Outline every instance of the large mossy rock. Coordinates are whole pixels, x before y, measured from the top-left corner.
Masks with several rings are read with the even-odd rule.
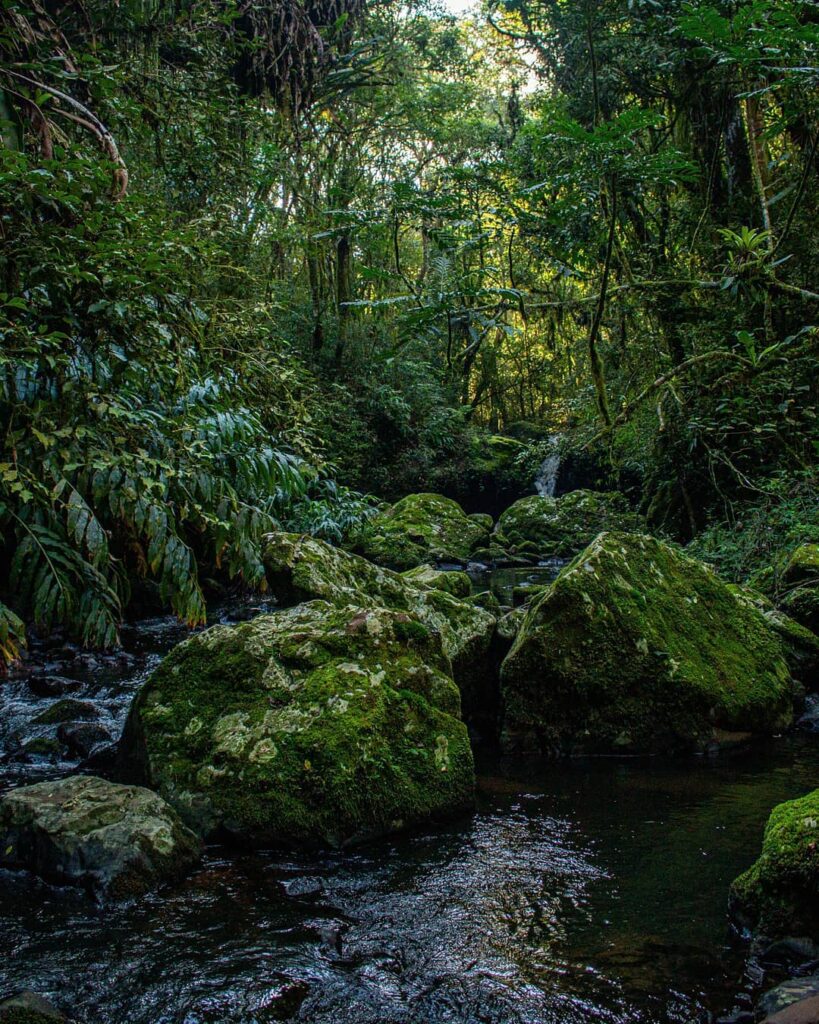
[[[756,608],[741,600],[705,566],[648,536],[607,533],[599,535],[529,607],[501,671],[501,695],[504,711],[504,731],[508,744],[552,752],[657,752],[702,749],[725,733],[773,733],[791,724],[794,688],[779,638]]]
[[[819,942],[819,789],[802,798],[781,804],[774,808],[765,829],[761,854],[752,867],[733,882],[730,893],[731,913],[738,922],[768,940],[776,940],[787,937],[806,937]]]
[[[491,684],[491,666],[488,661],[496,620],[492,614],[472,602],[460,599],[448,590],[464,588],[464,574],[425,574],[403,575],[373,564],[367,560],[305,535],[277,533],[270,536],[263,555],[268,580],[272,593],[285,605],[318,598],[336,604],[352,603],[367,607],[383,607],[409,612],[440,633],[444,650],[451,662],[454,678],[461,690],[465,712],[471,716],[487,702],[486,690]]]
[[[80,886],[97,895],[119,898],[138,895],[167,880],[179,878],[198,862],[201,853],[198,838],[183,824],[173,809],[158,795],[140,787],[120,785],[90,776],[74,776],[55,782],[45,782],[9,791],[0,801],[0,865],[14,869],[26,869],[51,882]]]
[[[577,490],[556,498],[534,495],[518,500],[500,516],[493,539],[509,552],[534,554],[544,557],[570,557],[581,551],[602,531],[634,532],[645,528],[644,519],[630,509],[624,496],[620,493]]]
[[[819,688],[819,636],[780,610],[764,595],[748,587],[728,583],[729,588],[738,599],[749,604],[760,612],[782,641],[784,653],[792,675],[811,692]]]
[[[425,563],[444,562],[466,562],[474,549],[487,544],[489,531],[483,516],[469,517],[455,500],[436,494],[423,493],[409,495],[368,520],[355,537],[353,543],[355,551],[375,563],[399,570],[406,570]]]
[[[786,567],[783,577],[786,592],[782,602],[782,609],[795,620],[815,633],[819,633],[819,544],[803,544],[793,553]]]
[[[314,601],[236,626],[216,626],[179,645],[165,659],[138,694],[127,721],[122,744],[125,768],[161,793],[203,835],[222,829],[251,841],[284,845],[341,845],[459,811],[471,804],[474,783],[472,755],[465,726],[459,719],[460,700],[439,636],[409,612]]]

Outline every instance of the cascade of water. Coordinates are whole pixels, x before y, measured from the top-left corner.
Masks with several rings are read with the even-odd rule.
[[[561,461],[559,446],[560,435],[550,435],[549,440],[550,452],[541,465],[534,483],[537,493],[544,497],[553,497],[555,493]]]

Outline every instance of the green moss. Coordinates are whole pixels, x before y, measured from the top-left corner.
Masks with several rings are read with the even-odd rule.
[[[509,742],[540,746],[544,751],[645,752],[702,748],[722,733],[772,733],[790,724],[794,689],[779,638],[759,610],[740,600],[706,567],[648,536],[603,533],[529,606],[501,673],[501,694],[505,709],[504,727]]]
[[[495,617],[472,602],[463,600],[434,584],[442,583],[462,590],[469,577],[461,573],[444,573],[425,567],[403,575],[373,564],[362,557],[345,552],[317,539],[300,535],[281,533],[272,536],[263,556],[271,591],[285,604],[318,598],[340,605],[352,603],[362,607],[379,607],[408,612],[440,636],[444,652],[450,659],[455,680],[461,689],[465,707],[470,714],[484,701],[490,682],[491,666],[487,660],[495,625]]]
[[[819,544],[803,544],[794,551],[789,560],[784,575],[785,584],[794,585],[808,581],[819,583]]]
[[[605,530],[638,531],[644,528],[643,519],[631,510],[623,494],[577,490],[556,499],[534,495],[519,500],[501,515],[493,538],[511,553],[537,555],[545,557],[566,557],[578,553],[599,533]]]
[[[729,589],[738,599],[747,603],[760,612],[782,641],[783,649],[791,674],[811,691],[819,687],[819,636],[774,606],[773,602],[762,594],[744,586],[728,584]]]
[[[438,561],[466,562],[472,551],[487,542],[491,524],[467,515],[456,501],[436,494],[423,493],[410,495],[368,520],[353,540],[354,549],[372,562],[400,570]]]
[[[405,612],[314,602],[234,627],[216,627],[180,645],[161,665],[138,696],[125,731],[131,763],[142,764],[150,783],[205,833],[221,826],[258,841],[339,845],[461,809],[470,803],[473,784],[472,758],[466,730],[459,718],[460,701],[439,636]]]
[[[819,633],[819,544],[802,544],[793,552],[783,575],[783,580],[786,590],[781,602],[782,609],[790,616],[802,625],[815,633]]]
[[[806,936],[819,941],[819,789],[800,799],[779,805],[773,810],[765,829],[761,854],[753,866],[732,883],[730,898],[732,913],[744,924],[770,940],[790,936]]]
[[[470,578],[466,572],[447,570],[437,570],[429,566],[425,565],[403,572],[402,576],[418,587],[441,590],[459,598],[467,598],[471,595],[472,585]]]
[[[98,717],[98,712],[92,704],[72,698],[64,698],[55,702],[55,703],[32,719],[32,723],[45,725],[60,724],[68,722],[89,720]]]

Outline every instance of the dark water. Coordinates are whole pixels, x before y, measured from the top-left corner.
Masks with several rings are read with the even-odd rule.
[[[331,1024],[542,1024],[663,1024],[699,1021],[729,1006],[742,981],[743,949],[729,943],[725,907],[728,883],[756,856],[764,822],[773,804],[813,789],[819,776],[819,745],[809,739],[785,739],[730,757],[662,762],[599,760],[519,766],[481,763],[479,808],[472,817],[353,853],[306,858],[211,848],[202,868],[181,885],[124,906],[97,907],[73,891],[60,892],[21,876],[0,872],[0,995],[25,986],[49,995],[84,1024],[245,1024],[284,1019]],[[81,687],[71,695],[96,704],[113,732],[119,728],[131,694],[160,654],[180,637],[174,624],[162,619],[129,634],[125,658],[72,667]],[[76,762],[23,758],[16,746],[34,728],[25,723],[48,702],[33,698],[21,678],[0,689],[1,785],[7,786],[76,770]]]

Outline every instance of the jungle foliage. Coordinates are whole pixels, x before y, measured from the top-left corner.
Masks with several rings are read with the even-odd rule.
[[[92,644],[112,644],[128,604],[169,607],[192,624],[203,620],[211,580],[264,587],[259,540],[278,521],[339,541],[372,508],[372,499],[432,488],[469,502],[494,472],[523,489],[549,434],[613,485],[626,486],[659,530],[690,540],[737,578],[816,531],[819,160],[819,8],[807,0],[577,0],[490,0],[459,19],[423,0],[401,6],[382,0],[5,0],[0,7],[0,429],[0,653],[9,660],[24,640],[24,620],[45,630],[61,626]],[[525,442],[501,467],[490,435],[507,433]]]

